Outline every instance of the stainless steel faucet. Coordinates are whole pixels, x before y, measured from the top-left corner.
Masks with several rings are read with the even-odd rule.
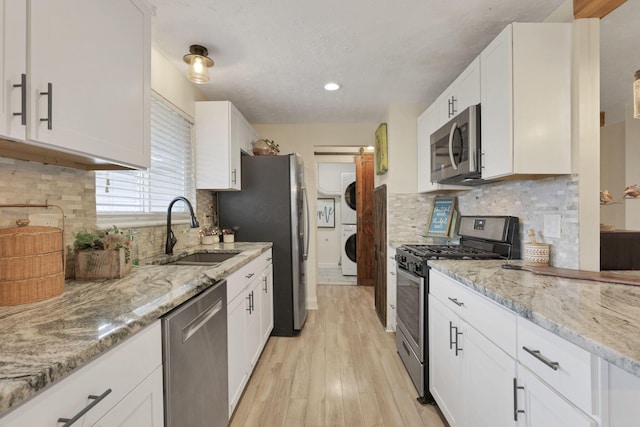
[[[198,228],[199,224],[193,210],[191,203],[184,197],[180,196],[173,199],[170,203],[168,207],[167,218],[167,230],[166,245],[166,249],[165,253],[170,255],[173,254],[173,248],[177,242],[177,240],[174,235],[171,228],[171,213],[173,205],[178,201],[181,201],[185,202],[190,212],[190,228]]]

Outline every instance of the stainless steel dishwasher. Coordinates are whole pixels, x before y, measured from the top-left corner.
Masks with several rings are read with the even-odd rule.
[[[228,386],[226,281],[222,280],[207,290],[189,300],[170,312],[162,318],[165,415],[165,427],[215,427],[228,425]]]

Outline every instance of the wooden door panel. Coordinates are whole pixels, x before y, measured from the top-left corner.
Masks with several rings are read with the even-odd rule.
[[[374,283],[375,303],[376,311],[381,322],[386,328],[387,322],[386,316],[387,310],[387,285],[386,281],[387,275],[387,252],[386,229],[386,202],[387,198],[386,191],[386,184],[375,188],[373,194],[373,211],[374,223],[373,228],[375,260],[375,270]]]
[[[357,241],[356,245],[357,261],[357,285],[374,286],[375,261],[374,240],[373,211],[374,158],[372,154],[363,154],[356,157],[356,190],[357,222]]]

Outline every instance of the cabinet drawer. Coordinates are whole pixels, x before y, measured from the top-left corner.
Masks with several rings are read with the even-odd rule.
[[[597,390],[596,384],[597,380],[596,370],[598,365],[595,355],[522,318],[518,318],[517,324],[518,346],[518,361],[525,366],[565,397],[588,414],[594,414],[594,403]]]
[[[257,277],[265,269],[272,264],[272,250],[270,249],[262,253],[262,254],[258,257],[231,274],[226,278],[227,282],[227,300],[229,304],[236,296],[242,292],[252,279]]]
[[[429,291],[431,295],[437,298],[458,315],[512,357],[516,358],[516,315],[480,294],[465,287],[454,280],[432,269],[430,273]]]
[[[153,324],[75,372],[55,383],[38,395],[0,420],[0,427],[41,426],[59,427],[58,418],[71,418],[92,402],[88,397],[90,395],[99,396],[111,389],[109,393],[73,426],[89,426],[94,424],[157,368],[162,365],[161,332],[160,320]]]

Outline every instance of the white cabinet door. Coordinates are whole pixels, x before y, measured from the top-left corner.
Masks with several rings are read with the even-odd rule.
[[[512,34],[511,27],[507,26],[485,49],[481,54],[481,124],[482,146],[482,178],[487,179],[509,175],[513,169],[513,146],[512,141],[513,127],[512,105],[513,101],[512,86]]]
[[[463,386],[462,382],[464,365],[463,357],[464,343],[460,341],[461,323],[458,316],[436,299],[429,297],[428,302],[429,311],[428,315],[429,331],[429,356],[430,390],[440,409],[451,427],[464,426],[463,413],[465,402],[463,395]],[[463,349],[456,354],[456,342],[459,349]]]
[[[248,361],[246,343],[247,313],[249,308],[249,297],[245,292],[241,292],[233,301],[229,303],[227,308],[228,348],[228,382],[229,418],[232,415],[241,395],[248,378],[248,373],[247,369]]]
[[[524,389],[518,391],[518,399],[524,395],[524,409],[522,409],[522,403],[518,402],[518,408],[524,410],[524,414],[519,414],[519,421],[522,416],[525,420],[525,424],[518,424],[530,427],[595,427],[596,423],[577,408],[572,405],[546,385],[526,368],[518,364],[518,387],[524,387]]]
[[[514,175],[554,175],[571,173],[571,24],[553,23],[515,23],[507,26],[480,54],[482,138],[483,168],[482,179],[491,179]]]
[[[94,425],[97,427],[162,427],[164,423],[163,396],[163,384],[162,367],[158,367],[154,372],[141,383],[130,393]]]
[[[2,27],[0,34],[0,75],[2,83],[0,87],[0,136],[5,138],[23,141],[26,137],[26,121],[27,117],[26,100],[27,89],[26,84],[26,47],[27,25],[27,10],[24,2],[12,0],[0,0],[0,23]]]
[[[207,101],[203,102],[196,102],[195,129],[196,177],[196,185],[197,189],[220,190],[241,190],[241,169],[240,139],[239,132],[241,119],[244,120],[236,108],[229,101]]]
[[[46,147],[98,158],[132,167],[147,168],[150,163],[150,14],[141,1],[133,0],[102,1],[96,0],[30,0],[29,21],[28,75],[29,123],[27,133],[28,140]]]
[[[262,348],[269,338],[269,337],[274,325],[273,312],[273,266],[269,265],[262,273],[260,278],[261,282],[259,290],[261,294],[260,298],[261,304],[260,310],[261,320],[261,336]]]
[[[437,128],[439,128],[449,120],[459,114],[465,109],[471,105],[480,104],[480,58],[476,57],[456,79],[443,93],[438,99],[440,112],[438,117],[444,117],[443,121],[437,122]]]
[[[513,407],[514,403],[513,383],[516,373],[516,361],[468,324],[464,325],[464,346],[463,350],[465,359],[464,390],[464,403],[465,419],[469,425],[500,427],[515,426]]]
[[[262,293],[262,287],[263,282],[260,275],[254,277],[250,284],[248,293],[250,297],[250,309],[247,313],[247,327],[245,335],[247,342],[247,349],[249,364],[247,368],[250,375],[258,359],[262,349],[261,317]]]

